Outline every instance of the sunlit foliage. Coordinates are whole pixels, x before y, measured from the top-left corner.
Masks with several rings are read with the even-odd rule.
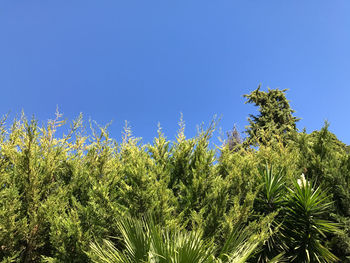
[[[0,262],[337,262],[349,262],[350,250],[350,190],[350,165],[349,148],[338,140],[329,130],[327,123],[321,130],[310,134],[296,131],[289,104],[284,106],[290,124],[268,124],[274,129],[263,128],[257,133],[250,133],[249,138],[243,138],[216,146],[210,142],[218,123],[214,120],[207,128],[201,128],[194,138],[185,138],[185,123],[181,120],[175,140],[167,140],[160,127],[152,143],[143,144],[139,138],[135,138],[127,123],[124,130],[122,142],[118,142],[110,137],[107,126],[100,126],[92,121],[87,129],[82,114],[68,126],[58,111],[55,119],[42,126],[34,118],[28,119],[24,114],[11,122],[5,116],[0,123]],[[283,91],[270,90],[265,94],[268,99],[264,106],[275,98],[284,95]],[[251,130],[255,123],[260,124],[260,119],[251,119]],[[247,97],[252,100],[258,91]],[[297,184],[303,173],[305,178]]]

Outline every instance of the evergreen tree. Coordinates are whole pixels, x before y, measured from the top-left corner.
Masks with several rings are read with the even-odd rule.
[[[80,115],[67,134],[59,137],[56,132],[64,123],[57,112],[57,118],[40,128],[35,120],[29,120],[23,116],[10,126],[5,124],[6,118],[0,121],[0,263],[11,262],[77,262],[91,262],[94,258],[91,243],[102,244],[104,239],[114,237],[113,245],[105,248],[117,251],[115,255],[128,253],[127,241],[120,224],[124,218],[131,216],[131,222],[142,222],[142,218],[151,219],[159,234],[148,251],[154,252],[153,259],[168,260],[154,245],[168,245],[174,248],[169,253],[181,254],[178,249],[193,247],[180,245],[195,236],[198,245],[212,244],[209,257],[218,262],[226,262],[231,254],[231,262],[246,262],[247,258],[242,261],[235,261],[241,253],[253,254],[248,262],[255,262],[259,258],[264,262],[276,262],[282,258],[295,258],[294,262],[299,262],[301,252],[311,252],[317,256],[334,259],[327,251],[331,251],[343,262],[349,262],[349,211],[350,159],[347,147],[325,128],[312,134],[298,133],[287,143],[275,138],[257,149],[241,146],[237,131],[230,134],[236,140],[217,149],[210,148],[210,140],[215,128],[215,121],[206,129],[202,128],[194,138],[185,138],[183,120],[175,141],[168,141],[160,130],[153,142],[145,145],[137,138],[133,137],[129,128],[125,127],[125,136],[120,144],[109,137],[107,128],[92,124],[89,136]],[[314,189],[329,189],[327,198],[313,207],[312,219],[327,220],[321,221],[305,222],[305,215],[310,203],[308,198],[300,199],[299,193],[322,192]],[[302,172],[315,184],[298,189],[295,181]],[[262,164],[270,164],[282,171],[283,181],[272,171],[258,172]],[[306,236],[314,250],[294,250]],[[326,222],[340,222],[341,232],[323,228]],[[148,244],[154,233],[148,233],[148,225],[143,225]],[[322,233],[305,230],[305,226],[321,229]]]
[[[249,94],[243,95],[248,100],[244,103],[251,103],[259,107],[259,115],[256,116],[251,114],[248,119],[249,123],[247,127],[247,144],[254,145],[263,143],[263,144],[272,139],[274,135],[279,135],[284,139],[291,134],[288,133],[296,130],[296,123],[299,119],[293,116],[294,110],[290,108],[289,102],[286,98],[285,94],[286,90],[270,89],[266,92],[260,90],[260,86]]]

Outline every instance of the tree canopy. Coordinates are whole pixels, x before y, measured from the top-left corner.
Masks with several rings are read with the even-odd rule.
[[[209,145],[216,126],[212,123],[207,129],[200,129],[195,137],[186,139],[184,122],[180,123],[179,131],[174,141],[167,140],[160,128],[153,143],[142,144],[139,138],[133,137],[130,129],[126,126],[123,141],[119,143],[110,137],[106,127],[91,125],[91,132],[86,131],[82,115],[72,123],[70,131],[61,137],[56,135],[64,124],[58,112],[56,119],[41,127],[35,119],[30,120],[23,116],[8,125],[6,117],[0,120],[0,263],[11,262],[95,262],[99,263],[132,262],[155,262],[202,263],[247,262],[251,263],[280,262],[311,263],[350,262],[350,157],[348,147],[337,139],[328,129],[328,123],[319,131],[309,133],[296,131],[294,112],[285,97],[285,90],[270,90],[263,92],[258,89],[246,96],[248,102],[259,106],[260,116],[251,116],[247,141],[258,143],[259,147],[243,143],[237,130],[229,133],[233,140],[215,148]]]
[[[248,118],[249,124],[246,128],[247,138],[248,143],[252,144],[256,144],[258,139],[260,143],[266,140],[270,140],[273,135],[281,136],[284,138],[292,131],[296,131],[296,123],[299,119],[293,116],[294,111],[290,106],[285,94],[287,90],[273,89],[268,88],[267,92],[260,90],[260,86],[249,94],[243,95],[247,100],[245,103],[253,104],[258,107],[259,115],[250,114],[250,117]]]

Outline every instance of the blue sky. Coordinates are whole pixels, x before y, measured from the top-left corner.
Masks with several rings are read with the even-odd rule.
[[[331,123],[330,129],[345,143],[350,144],[349,122],[350,70],[350,1],[249,0],[236,1],[230,0],[159,0],[135,1],[99,0],[51,1],[5,0],[0,2],[0,85],[1,93],[0,114],[11,112],[12,117],[23,109],[29,115],[34,114],[41,122],[54,117],[57,104],[67,119],[72,120],[82,111],[86,119],[92,118],[102,125],[114,120],[109,133],[119,141],[124,121],[128,120],[136,136],[143,137],[145,142],[150,141],[156,134],[158,121],[168,139],[174,139],[182,111],[186,125],[187,135],[192,137],[196,130],[196,125],[209,122],[215,114],[222,117],[220,123],[223,131],[228,131],[235,123],[242,132],[249,113],[256,113],[253,106],[245,105],[242,95],[256,89],[259,83],[264,87],[289,89],[287,96],[296,112],[295,116],[303,118],[298,124],[299,129],[306,127],[308,132],[321,128],[326,119]]]

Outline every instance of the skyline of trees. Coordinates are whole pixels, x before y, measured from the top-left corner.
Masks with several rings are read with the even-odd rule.
[[[62,136],[57,136],[58,129],[65,124],[60,115],[45,126],[39,126],[35,119],[28,119],[24,116],[8,124],[5,117],[0,125],[0,262],[121,262],[127,258],[133,262],[133,256],[137,255],[137,262],[232,262],[323,262],[350,262],[350,162],[349,147],[340,141],[329,131],[327,122],[321,130],[308,134],[304,131],[298,132],[293,124],[296,120],[285,97],[285,91],[276,90],[260,91],[259,88],[246,97],[252,101],[256,101],[261,110],[259,116],[251,116],[249,138],[226,142],[216,148],[210,147],[210,141],[216,128],[214,121],[192,138],[186,138],[182,121],[175,141],[167,140],[160,129],[152,143],[142,144],[138,138],[133,137],[130,127],[125,128],[123,141],[119,143],[110,137],[107,127],[92,126],[92,132],[87,134],[81,115],[73,122],[69,132]],[[187,255],[200,255],[191,261],[187,257],[177,258],[179,251]],[[282,111],[276,110],[275,103],[283,105]],[[237,132],[228,134],[238,137]],[[273,124],[266,124],[270,118]],[[276,115],[282,118],[271,118]]]

